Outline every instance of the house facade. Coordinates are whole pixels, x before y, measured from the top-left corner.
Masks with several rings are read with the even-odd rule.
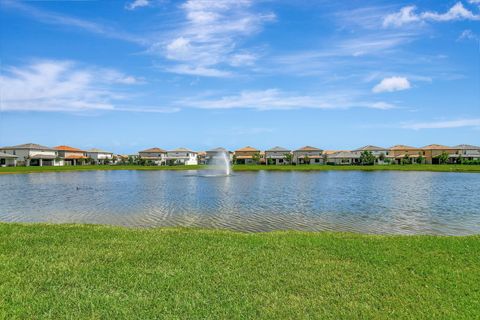
[[[166,160],[167,164],[176,165],[197,165],[198,161],[197,152],[184,148],[178,148],[167,152],[166,156]]]
[[[359,153],[350,151],[340,151],[338,152],[332,153],[327,155],[327,163],[329,163],[337,165],[351,165],[359,163],[360,155]]]
[[[149,161],[155,164],[156,165],[166,165],[167,163],[167,151],[157,147],[153,147],[155,148],[152,148],[141,151],[138,152],[138,158],[141,160]]]
[[[291,154],[291,150],[281,147],[277,146],[272,148],[271,149],[265,150],[265,163],[268,165],[281,165],[290,164],[287,157]]]
[[[87,157],[86,152],[82,150],[68,146],[62,145],[61,146],[57,146],[53,148],[53,149],[57,151],[58,158],[60,158],[59,160],[62,165],[80,165],[85,164]]]
[[[323,150],[315,147],[309,146],[305,146],[303,147],[293,151],[293,163],[298,164],[296,165],[305,164],[321,164],[325,161],[323,161],[323,156],[322,154]]]
[[[246,147],[236,150],[235,151],[235,158],[236,164],[256,164],[255,158],[258,156],[260,159],[260,150],[257,149],[250,146],[246,146]]]
[[[444,153],[448,154],[447,163],[456,163],[459,156],[459,150],[452,147],[441,145],[435,144],[431,144],[421,148],[427,164],[440,164],[440,156]]]
[[[389,158],[390,154],[390,150],[386,148],[371,145],[367,145],[351,151],[359,158],[356,159],[359,159],[361,155],[364,151],[368,151],[372,153],[372,155],[376,157],[375,163],[382,164],[385,162],[385,159]]]
[[[0,167],[3,167],[16,166],[18,156],[12,154],[8,154],[3,152],[0,152]]]
[[[452,147],[458,150],[458,151],[462,158],[468,160],[480,160],[480,147],[478,146],[463,144]]]
[[[223,155],[226,154],[230,162],[232,162],[233,158],[233,154],[225,148],[219,147],[206,151],[206,153],[205,160],[206,164],[215,163],[217,159],[223,159]]]
[[[422,154],[423,157],[423,150],[420,149],[415,147],[404,145],[396,145],[389,148],[390,152],[387,158],[391,159],[391,161],[398,164],[402,164],[404,162],[410,162],[415,163]]]
[[[58,155],[56,150],[48,147],[32,143],[27,143],[27,144],[5,147],[0,148],[0,152],[17,156],[17,165],[36,166],[57,166],[62,165],[62,162],[57,159]]]
[[[112,152],[108,152],[100,149],[94,148],[87,150],[86,153],[87,157],[91,159],[95,164],[102,164],[109,163],[113,161],[113,154]]]

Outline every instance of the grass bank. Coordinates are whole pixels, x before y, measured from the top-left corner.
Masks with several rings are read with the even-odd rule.
[[[296,319],[300,318],[347,319],[382,319],[443,318],[472,319],[480,315],[480,237],[383,236],[331,233],[282,232],[249,234],[222,231],[179,229],[130,229],[114,227],[79,225],[34,225],[0,224],[0,318],[10,319],[19,318],[103,318],[110,319],[133,318],[139,319],[160,318],[193,319]]]
[[[290,165],[276,166],[272,165],[268,166],[264,165],[237,165],[233,166],[233,171],[258,171],[262,170],[273,171],[322,171],[339,170],[343,171],[347,170],[376,171],[422,171],[445,172],[480,172],[480,165],[424,165],[415,164],[411,165],[386,165],[364,166],[342,166],[320,165],[297,165],[299,166]],[[49,166],[41,167],[8,167],[0,168],[0,174],[5,173],[24,173],[47,172],[77,171],[100,170],[195,170],[208,168],[202,165],[188,166],[150,166],[128,165],[88,165],[84,166],[65,166],[53,167]]]

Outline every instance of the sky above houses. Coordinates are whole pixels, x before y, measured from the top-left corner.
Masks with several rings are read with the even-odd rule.
[[[0,0],[0,146],[32,142],[51,146],[65,144],[80,148],[96,147],[122,153],[133,153],[152,146],[170,149],[182,146],[200,150],[221,146],[233,149],[248,145],[263,149],[278,145],[290,148],[311,145],[325,149],[349,149],[371,144],[387,147],[399,143],[418,146],[434,143],[453,145],[463,143],[480,144],[480,0],[382,1],[191,0],[187,1],[149,0],[87,1],[26,1]]]

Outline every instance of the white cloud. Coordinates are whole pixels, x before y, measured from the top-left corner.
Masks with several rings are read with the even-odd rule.
[[[149,6],[150,5],[150,1],[148,0],[134,0],[133,2],[129,3],[125,6],[126,9],[131,10],[135,10],[136,8]]]
[[[416,6],[408,6],[401,8],[399,12],[390,14],[385,17],[383,21],[383,26],[388,27],[392,26],[397,27],[416,22],[433,21],[443,22],[443,21],[466,20],[480,20],[480,15],[475,14],[465,8],[461,2],[458,2],[445,13],[440,13],[428,11],[420,13],[416,13]]]
[[[232,75],[230,72],[208,67],[198,66],[194,66],[183,64],[179,64],[172,67],[167,68],[166,70],[173,73],[185,75],[201,76],[208,77],[215,77],[222,78],[229,77]]]
[[[206,76],[223,76],[230,72],[218,70],[223,67],[229,66],[238,67],[253,64],[257,56],[239,49],[239,40],[258,32],[264,23],[274,19],[275,15],[253,12],[253,0],[190,0],[179,6],[185,15],[185,21],[179,24],[175,30],[170,34],[169,41],[156,43],[151,47],[150,51],[155,52],[162,48],[161,52],[169,61],[178,62],[182,65],[167,69],[170,71],[185,74],[192,74]],[[196,72],[195,70],[217,70],[219,72]],[[183,72],[186,70],[194,70],[193,73]]]
[[[0,86],[2,90],[0,100],[0,109],[7,111],[59,111],[76,112],[90,110],[114,110],[113,101],[123,99],[123,96],[114,90],[114,84],[129,84],[138,82],[135,78],[114,70],[97,68],[81,68],[75,63],[68,61],[42,61],[21,67],[10,67],[5,69],[0,76]]]
[[[388,77],[390,78],[385,78],[372,89],[373,93],[389,92],[405,90],[411,88],[410,82],[409,82],[407,78],[403,77]]]
[[[195,108],[206,109],[232,109],[237,108],[263,110],[289,110],[305,108],[326,109],[346,109],[354,107],[359,107],[384,110],[394,108],[395,106],[386,102],[376,101],[364,101],[350,93],[345,93],[331,94],[320,96],[298,95],[293,93],[283,92],[277,89],[266,89],[268,90],[247,91],[243,91],[237,95],[233,95],[207,99],[201,98],[185,99],[177,102],[178,105]]]
[[[125,32],[117,30],[116,29],[105,25],[90,21],[52,12],[27,5],[19,1],[5,0],[0,3],[5,8],[17,10],[43,23],[63,26],[75,28],[92,33],[104,36],[105,37],[141,44],[145,44],[146,40],[141,37]]]
[[[405,129],[412,129],[416,130],[425,129],[441,129],[450,128],[473,127],[480,127],[480,118],[474,118],[472,119],[467,119],[451,120],[443,121],[423,122],[411,123],[403,124],[401,127]]]
[[[462,32],[459,37],[458,40],[463,40],[467,39],[469,40],[480,41],[480,37],[471,30],[467,29]]]

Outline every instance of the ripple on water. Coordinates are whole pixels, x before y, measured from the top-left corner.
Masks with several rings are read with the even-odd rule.
[[[154,171],[93,171],[49,174],[9,175],[0,176],[0,220],[16,222],[72,222],[109,224],[142,227],[179,226],[218,228],[252,232],[279,230],[344,231],[371,233],[412,234],[448,234],[459,235],[480,233],[480,174],[413,172],[246,172],[224,177],[206,177],[194,172]]]

